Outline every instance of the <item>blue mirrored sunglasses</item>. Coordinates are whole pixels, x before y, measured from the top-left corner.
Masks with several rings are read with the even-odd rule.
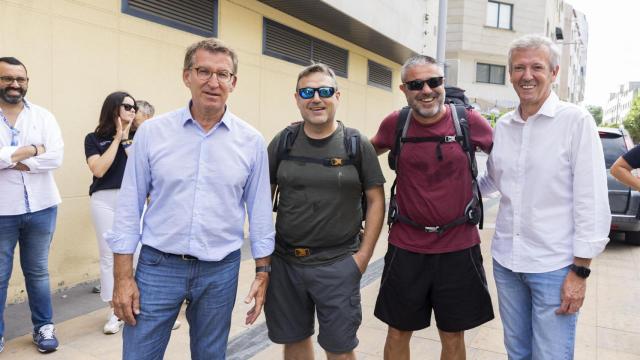
[[[298,94],[301,98],[306,99],[310,99],[314,97],[316,92],[318,92],[318,95],[322,98],[327,98],[332,97],[335,93],[335,87],[322,87],[316,88],[306,87],[298,89]]]

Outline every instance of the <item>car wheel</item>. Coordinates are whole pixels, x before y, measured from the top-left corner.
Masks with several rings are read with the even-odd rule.
[[[630,244],[636,245],[640,245],[640,232],[626,232],[625,235],[625,241]]]

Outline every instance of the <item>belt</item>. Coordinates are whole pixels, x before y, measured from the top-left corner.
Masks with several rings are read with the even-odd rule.
[[[196,257],[191,255],[185,254],[176,254],[168,253],[164,252],[152,247],[148,247],[150,248],[154,251],[156,251],[163,254],[164,255],[170,257],[176,257],[186,261],[200,260]],[[144,245],[142,246],[146,246],[148,245]]]

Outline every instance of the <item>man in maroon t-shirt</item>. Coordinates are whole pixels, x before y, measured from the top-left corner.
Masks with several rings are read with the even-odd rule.
[[[428,327],[433,309],[442,345],[442,359],[465,359],[464,331],[483,324],[494,317],[482,262],[479,233],[475,225],[466,223],[449,228],[443,232],[426,232],[424,226],[440,226],[448,224],[461,217],[472,196],[472,176],[467,155],[458,142],[408,142],[403,144],[398,161],[397,193],[396,198],[400,214],[415,224],[396,222],[392,225],[380,290],[374,315],[389,325],[384,352],[385,359],[409,359],[409,344],[413,331]],[[400,88],[405,95],[411,111],[406,137],[442,137],[456,134],[450,107],[445,105],[445,89],[443,83],[443,70],[430,56],[418,55],[408,59],[402,67]],[[486,152],[492,148],[492,131],[487,121],[472,109],[467,114],[471,143]],[[395,111],[383,120],[377,133],[371,140],[379,155],[394,148],[399,111]]]

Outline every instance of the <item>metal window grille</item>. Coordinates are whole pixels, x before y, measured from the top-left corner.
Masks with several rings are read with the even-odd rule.
[[[390,90],[392,89],[392,70],[382,65],[368,59],[368,84],[385,89]]]
[[[306,66],[312,63],[323,63],[331,67],[337,75],[344,77],[348,77],[348,50],[340,48],[271,20],[265,18],[264,23],[263,46],[263,54],[301,65]]]
[[[217,14],[218,0],[186,0],[182,1],[164,0],[122,0],[122,12],[134,16],[199,35],[208,37],[217,36]]]

